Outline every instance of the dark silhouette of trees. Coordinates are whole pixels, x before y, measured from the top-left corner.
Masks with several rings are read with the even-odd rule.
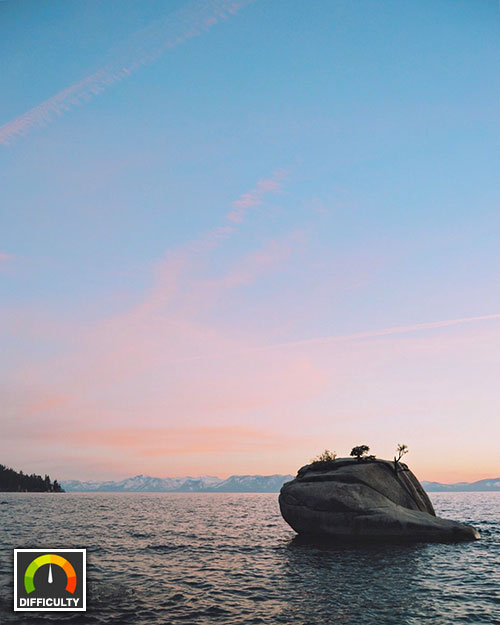
[[[42,478],[40,475],[33,474],[29,475],[25,474],[21,471],[18,472],[10,468],[0,464],[0,491],[7,492],[64,492],[57,480],[52,483],[48,475]]]
[[[367,455],[370,448],[366,445],[361,445],[353,448],[350,453],[350,456],[355,457],[359,462],[363,459],[367,458]],[[370,457],[374,459],[374,456]]]

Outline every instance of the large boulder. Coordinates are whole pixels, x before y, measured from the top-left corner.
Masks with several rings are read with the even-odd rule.
[[[431,502],[418,480],[404,463],[398,463],[397,473],[393,462],[375,459],[357,460],[350,457],[333,461],[309,464],[299,470],[296,478],[284,484],[280,491],[279,504],[283,518],[298,534],[343,539],[438,541],[474,540],[480,537],[478,532],[472,527],[459,522],[443,519],[436,516]]]

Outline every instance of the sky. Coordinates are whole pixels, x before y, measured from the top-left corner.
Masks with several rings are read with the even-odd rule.
[[[367,444],[378,457],[392,458],[397,442],[409,445],[408,463],[420,479],[452,482],[499,476],[500,405],[499,16],[498,0],[85,0],[6,0],[0,3],[0,388],[2,398],[0,463],[61,479],[116,479],[138,474],[165,476],[293,473],[326,448],[344,457],[354,445]]]

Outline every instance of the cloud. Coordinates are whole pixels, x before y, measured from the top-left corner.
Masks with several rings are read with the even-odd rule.
[[[226,215],[221,223],[207,230],[191,241],[175,249],[169,250],[163,259],[157,262],[154,268],[155,284],[141,306],[142,310],[152,310],[167,306],[173,295],[175,290],[179,290],[180,283],[186,271],[192,270],[197,260],[207,253],[212,252],[231,236],[235,234],[244,222],[250,207],[240,212],[237,222],[231,219],[231,213]],[[230,288],[249,283],[258,275],[261,268],[270,267],[287,256],[292,242],[300,239],[299,233],[293,233],[280,240],[269,240],[264,247],[247,255],[221,277],[211,280],[198,280],[195,288],[191,292],[195,294],[191,300],[199,306],[202,298],[206,304],[207,298],[224,288]],[[270,176],[259,181],[253,190],[241,196],[254,194],[257,188],[259,205],[263,200],[265,195],[282,189],[283,181],[287,174],[285,170],[279,168]]]
[[[243,194],[236,200],[232,204],[233,210],[226,215],[226,219],[230,222],[238,224],[242,222],[249,209],[253,208],[261,204],[263,197],[269,193],[277,193],[281,190],[283,181],[287,175],[286,170],[280,169],[275,172],[272,176],[266,179],[259,180],[256,186],[251,190]]]
[[[135,33],[114,50],[103,67],[60,91],[25,113],[0,126],[0,144],[9,145],[17,137],[25,135],[34,128],[46,126],[71,109],[88,101],[113,85],[127,78],[141,67],[154,61],[165,52],[206,31],[222,20],[234,14],[253,0],[194,0],[185,7],[155,22],[150,26]]]
[[[26,407],[26,415],[30,417],[33,416],[39,415],[39,413],[45,413],[63,404],[67,404],[71,399],[71,397],[55,395],[56,396],[46,397],[41,399],[31,404]]]
[[[120,449],[141,456],[159,456],[167,454],[186,455],[201,453],[217,453],[230,449],[234,451],[243,451],[259,449],[272,449],[282,446],[284,438],[274,433],[261,429],[244,426],[235,426],[230,425],[215,427],[158,427],[154,428],[132,427],[126,427],[82,429],[61,433],[61,439],[75,447],[83,447]]]
[[[303,257],[296,251],[305,244],[301,233],[282,233],[249,250],[243,227],[252,216],[252,207],[247,206],[241,223],[223,220],[184,245],[169,250],[152,268],[152,285],[133,303],[108,317],[80,323],[55,310],[50,321],[33,306],[30,319],[13,310],[9,329],[26,351],[4,361],[3,425],[2,434],[4,460],[40,472],[57,470],[57,476],[121,473],[186,474],[290,471],[327,445],[341,454],[359,440],[360,431],[378,455],[392,452],[392,442],[403,439],[427,453],[429,430],[435,434],[435,457],[451,431],[470,426],[471,415],[494,435],[498,430],[498,400],[495,360],[500,343],[499,314],[454,318],[280,343],[278,338],[302,336],[297,328],[313,327],[314,315],[324,324],[337,312],[300,285]],[[253,185],[254,201],[262,202],[279,188],[273,175],[273,183]],[[236,234],[245,244],[245,254],[238,245],[224,246]],[[449,466],[458,467],[464,456],[446,455]],[[443,331],[458,326],[460,331]]]
[[[127,440],[131,446],[131,455],[160,459],[165,452],[183,454],[225,449],[230,454],[262,442],[261,453],[270,445],[286,445],[287,437],[278,436],[266,423],[267,418],[288,406],[293,410],[325,388],[328,382],[324,372],[305,355],[262,354],[251,350],[253,345],[262,343],[262,335],[243,320],[225,317],[225,309],[244,289],[282,269],[293,253],[294,247],[303,243],[299,232],[271,238],[220,267],[217,249],[244,223],[228,227],[225,221],[182,246],[171,250],[153,267],[153,284],[132,306],[107,318],[84,324],[55,321],[45,329],[38,313],[32,322],[24,318],[13,322],[18,332],[29,336],[33,332],[22,324],[33,323],[40,335],[50,336],[55,348],[52,355],[26,358],[15,372],[9,372],[10,387],[19,391],[9,404],[9,436],[16,441],[26,426],[42,438],[44,430],[57,431],[69,445],[85,447],[92,458],[104,452],[104,442],[115,449],[116,466],[126,466],[123,448]],[[260,185],[260,200],[278,186],[271,176],[267,183]],[[200,352],[218,356],[215,363],[195,362]],[[247,431],[249,418],[253,421],[252,433]],[[143,438],[135,431],[148,430]],[[257,430],[267,433],[259,438]],[[25,399],[30,388],[29,403]]]
[[[202,233],[198,237],[176,249],[170,250],[166,253],[164,258],[157,262],[154,271],[156,278],[156,283],[152,293],[148,300],[148,306],[159,300],[164,303],[173,285],[177,283],[180,276],[196,258],[215,249],[237,231],[244,221],[250,206],[240,212],[237,220],[232,218],[232,213],[226,214],[222,222]],[[286,174],[285,170],[278,169],[268,178],[260,180],[252,191],[242,196],[254,194],[257,188],[259,205],[263,200],[266,193],[275,192],[281,189]],[[263,262],[262,256],[257,255],[256,260],[261,263]]]

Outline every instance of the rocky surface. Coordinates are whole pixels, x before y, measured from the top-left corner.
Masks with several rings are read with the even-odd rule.
[[[283,518],[299,534],[343,539],[439,541],[472,540],[480,538],[478,532],[472,527],[459,522],[442,519],[436,516],[431,502],[418,480],[404,463],[399,463],[396,474],[393,462],[375,459],[359,461],[355,459],[345,458],[326,463],[315,463],[301,468],[295,479],[284,484],[280,491],[279,504]]]

